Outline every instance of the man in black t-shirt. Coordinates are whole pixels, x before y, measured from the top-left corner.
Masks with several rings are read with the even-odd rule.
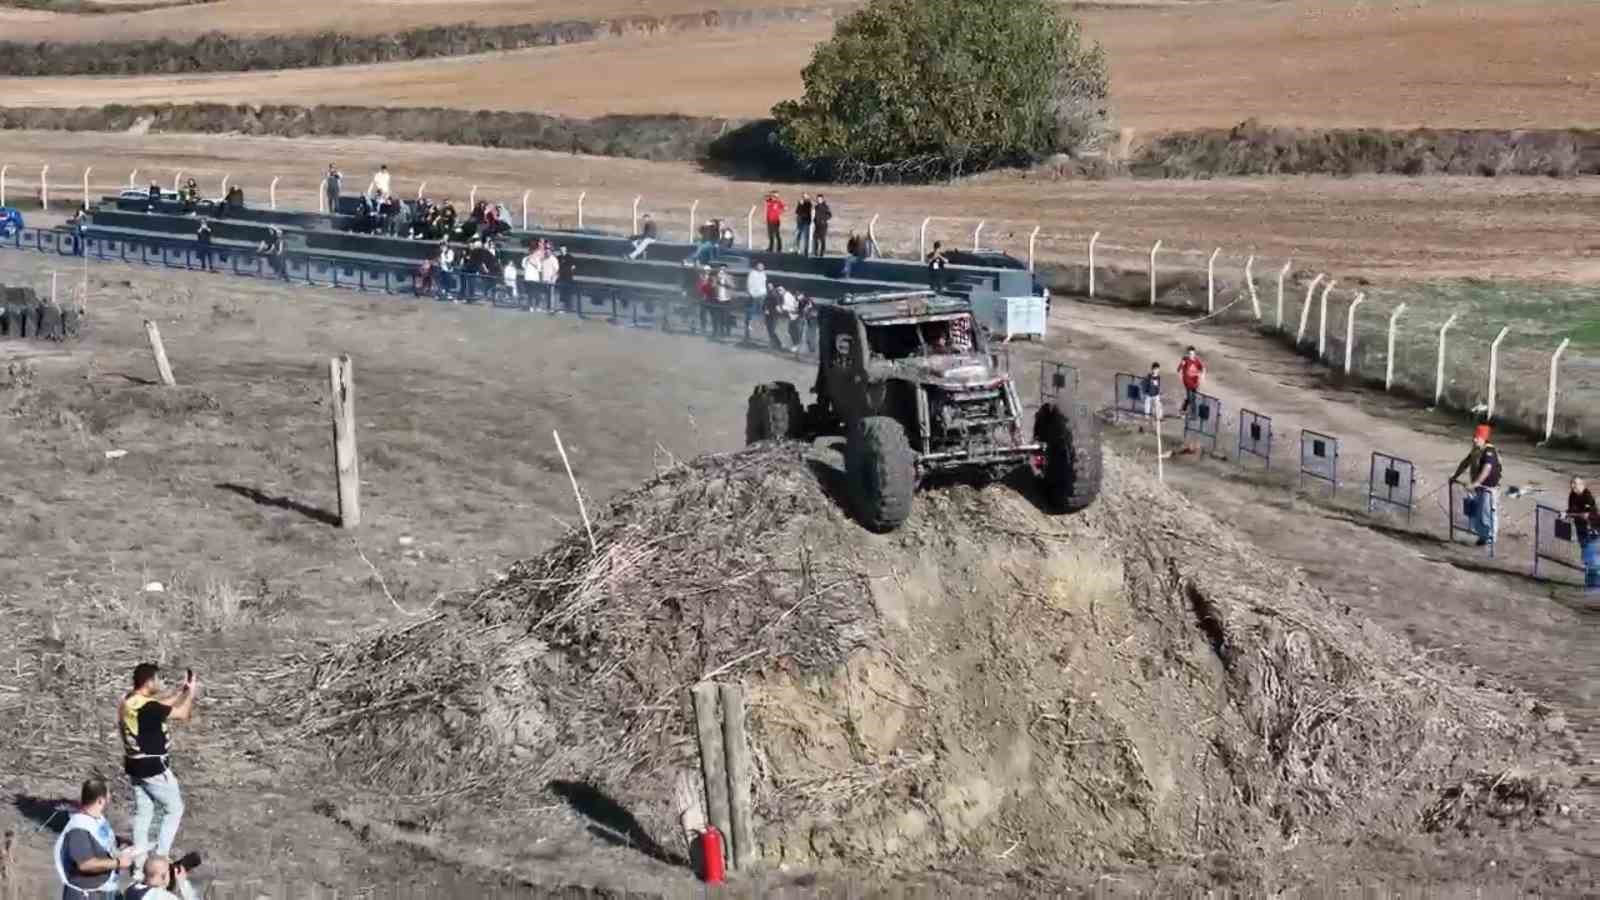
[[[1600,591],[1600,506],[1582,478],[1575,476],[1570,481],[1568,504],[1563,517],[1573,523],[1576,541],[1579,545],[1585,576],[1585,586],[1588,591]]]
[[[803,193],[802,199],[795,209],[796,232],[795,243],[797,254],[804,256],[809,255],[811,243],[811,233],[814,205],[810,193]]]
[[[1474,431],[1473,448],[1458,466],[1451,479],[1457,482],[1464,473],[1469,476],[1468,490],[1472,492],[1472,527],[1478,537],[1477,546],[1492,546],[1497,536],[1498,516],[1498,490],[1502,473],[1501,461],[1497,449],[1490,441],[1491,430],[1489,424],[1479,424]]]
[[[158,667],[155,663],[142,663],[134,668],[132,690],[123,699],[118,708],[118,723],[124,746],[124,767],[134,789],[135,811],[133,826],[133,842],[141,847],[153,845],[159,854],[170,856],[185,806],[178,783],[171,770],[169,755],[169,722],[186,722],[191,718],[198,681],[191,670],[178,691],[162,695]],[[150,839],[158,808],[161,815],[159,832],[154,842]],[[141,857],[137,862],[140,867],[145,860]]]

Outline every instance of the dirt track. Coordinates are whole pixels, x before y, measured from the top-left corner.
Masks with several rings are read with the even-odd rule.
[[[1118,125],[1141,132],[1233,125],[1250,117],[1280,126],[1519,128],[1600,125],[1600,77],[1588,49],[1600,43],[1600,18],[1583,4],[1529,3],[1490,6],[1454,3],[1380,8],[1358,4],[1234,3],[1082,10],[1075,14],[1107,49]],[[823,23],[728,34],[687,33],[459,59],[330,70],[191,77],[3,80],[0,89],[11,105],[92,105],[162,100],[448,106],[571,113],[680,112],[707,115],[763,116],[774,102],[795,95],[811,44],[831,33]],[[0,11],[0,25],[13,40],[186,37],[208,29],[255,34],[318,28],[360,31],[462,21],[462,5],[430,2],[311,4],[289,16],[238,0],[192,10],[162,10],[126,17],[25,21],[32,14]],[[566,7],[495,0],[473,5],[470,19],[481,24],[624,14],[693,12],[703,7],[692,0],[605,3]],[[740,6],[793,6],[781,0],[741,0]]]
[[[208,577],[275,601],[241,617],[225,642],[207,637],[206,620],[175,627],[166,645],[177,659],[202,659],[216,705],[246,689],[265,660],[370,623],[402,619],[384,596],[414,610],[438,592],[469,587],[575,521],[569,490],[546,433],[560,427],[585,489],[598,498],[635,481],[662,449],[679,454],[738,445],[744,385],[774,377],[804,378],[802,367],[755,352],[706,347],[702,341],[505,312],[256,285],[231,279],[96,266],[93,334],[81,349],[38,357],[41,390],[70,404],[64,417],[34,405],[7,435],[11,457],[39,460],[37,467],[7,469],[17,550],[0,563],[6,612],[21,636],[0,664],[36,671],[50,615],[67,609],[114,670],[70,699],[105,707],[141,641],[126,612],[146,580],[167,580],[176,603],[204,592]],[[1443,547],[1428,537],[1396,537],[1338,510],[1287,502],[1280,488],[1238,479],[1232,467],[1188,469],[1174,462],[1168,477],[1233,521],[1269,553],[1318,577],[1331,597],[1450,658],[1540,695],[1573,723],[1572,760],[1594,772],[1595,730],[1594,615],[1520,576],[1525,550],[1509,529],[1501,561],[1488,569],[1471,549]],[[1180,332],[1136,314],[1072,305],[1063,308],[1072,328],[1026,356],[1063,354],[1086,372],[1085,397],[1110,396],[1102,374],[1174,355],[1183,342],[1198,342],[1212,358],[1216,394],[1275,414],[1281,435],[1304,423],[1347,435],[1354,457],[1372,445],[1413,458],[1429,477],[1454,460],[1462,444],[1458,428],[1420,435],[1413,410],[1354,405],[1273,346]],[[316,790],[237,756],[203,721],[178,739],[192,771],[189,833],[215,838],[219,872],[289,865],[317,880],[374,857],[311,809]],[[1593,831],[1492,833],[1434,849],[1425,843],[1380,861],[1377,876],[1444,878],[1455,884],[1519,874],[1571,889],[1593,853]],[[338,351],[356,355],[367,522],[358,538],[385,583],[314,514],[331,503],[319,361]],[[139,320],[158,318],[185,389],[177,399],[156,400]],[[25,754],[6,763],[19,790],[46,796],[69,788],[58,756],[37,760]],[[1526,448],[1509,445],[1513,482],[1558,486],[1563,463],[1535,464]],[[48,282],[48,258],[0,253],[0,280]],[[242,780],[273,799],[274,817],[236,816],[225,800]],[[69,750],[97,759],[111,744]],[[113,463],[101,458],[113,446],[131,452]],[[262,491],[254,502],[225,484]],[[604,866],[628,864],[612,850]],[[562,852],[590,852],[568,840]]]
[[[1507,178],[1277,177],[1196,181],[1067,181],[988,176],[949,187],[828,189],[840,238],[880,215],[875,233],[886,251],[915,254],[922,217],[933,216],[927,238],[967,247],[980,218],[986,221],[982,244],[1026,256],[1029,231],[1039,225],[1038,254],[1080,262],[1090,233],[1102,231],[1099,260],[1144,267],[1152,241],[1163,240],[1163,264],[1203,267],[1212,247],[1224,248],[1218,265],[1236,272],[1255,253],[1257,274],[1271,272],[1289,256],[1298,267],[1393,280],[1438,277],[1537,277],[1591,279],[1600,275],[1600,246],[1587,234],[1587,209],[1600,200],[1600,179]],[[409,191],[425,179],[429,195],[465,198],[473,186],[519,210],[522,190],[530,190],[533,218],[574,225],[579,191],[586,191],[586,224],[627,229],[632,198],[642,194],[641,211],[653,212],[670,235],[686,229],[690,203],[699,200],[699,217],[726,216],[742,233],[746,214],[769,185],[713,175],[692,166],[534,152],[496,151],[363,140],[296,140],[175,136],[95,135],[90,139],[47,133],[7,133],[0,141],[0,162],[12,163],[10,190],[25,198],[37,193],[38,165],[50,162],[52,189],[58,199],[76,197],[83,166],[94,166],[95,194],[112,191],[134,169],[169,183],[176,169],[200,177],[209,192],[226,173],[247,191],[249,203],[262,203],[271,177],[280,175],[279,205],[315,209],[314,185],[326,161],[338,161],[352,180],[362,180],[381,160],[391,167],[398,190]]]

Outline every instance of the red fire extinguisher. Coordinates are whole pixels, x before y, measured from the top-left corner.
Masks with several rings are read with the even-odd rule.
[[[699,836],[699,847],[702,866],[702,880],[708,884],[721,884],[724,880],[724,850],[723,837],[718,829],[709,825]]]

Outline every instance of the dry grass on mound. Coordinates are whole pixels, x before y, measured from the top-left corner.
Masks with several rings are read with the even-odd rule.
[[[767,862],[879,864],[903,869],[975,854],[986,867],[1089,867],[1113,861],[1179,860],[1214,851],[1263,858],[1288,844],[1410,833],[1484,811],[1440,791],[1530,759],[1534,730],[1514,703],[1428,661],[1406,643],[1329,604],[1319,592],[1128,463],[1108,456],[1106,495],[1084,515],[1051,519],[1013,489],[956,487],[922,494],[911,522],[891,536],[867,535],[839,513],[798,447],[761,447],[675,465],[612,504],[596,521],[596,550],[577,532],[471,599],[407,627],[343,647],[318,664],[297,716],[303,734],[321,736],[356,780],[426,803],[461,797],[536,805],[524,785],[577,780],[632,810],[652,843],[676,844],[675,784],[698,777],[684,688],[705,677],[749,684],[760,834]]]

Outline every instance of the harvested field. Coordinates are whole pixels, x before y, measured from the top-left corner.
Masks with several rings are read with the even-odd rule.
[[[1492,5],[1449,2],[1400,7],[1295,2],[1282,4],[1232,3],[1078,10],[1076,15],[1108,51],[1117,123],[1139,135],[1178,129],[1230,127],[1248,118],[1279,126],[1315,128],[1559,128],[1600,126],[1600,79],[1588,49],[1600,44],[1600,20],[1587,5],[1551,2]],[[331,96],[356,105],[441,105],[597,115],[634,110],[724,114],[759,114],[794,90],[810,44],[828,33],[825,25],[813,24],[711,37],[694,29],[661,38],[624,38],[605,49],[551,48],[467,59],[424,72],[407,63],[355,68],[343,76],[287,72],[278,77],[144,78],[113,84],[49,80],[40,84],[39,95],[8,84],[10,96],[49,96],[48,105],[79,105],[162,97],[248,102],[317,103]],[[460,5],[421,3],[390,7],[373,0],[307,9],[303,15],[265,15],[256,4],[226,0],[198,15],[175,10],[124,17],[96,16],[89,24],[15,23],[3,29],[11,40],[122,40],[190,37],[215,28],[242,35],[284,32],[285,27],[357,33],[381,22],[385,30],[458,23]],[[481,25],[548,19],[699,12],[700,7],[677,0],[641,4],[615,1],[565,10],[507,2],[475,3],[472,22]],[[573,53],[601,52],[606,63],[552,71]],[[804,4],[751,0],[739,9],[770,9]],[[666,106],[652,108],[643,95],[660,93]],[[677,61],[710,56],[706,65],[682,66]],[[696,92],[709,109],[693,108]]]

